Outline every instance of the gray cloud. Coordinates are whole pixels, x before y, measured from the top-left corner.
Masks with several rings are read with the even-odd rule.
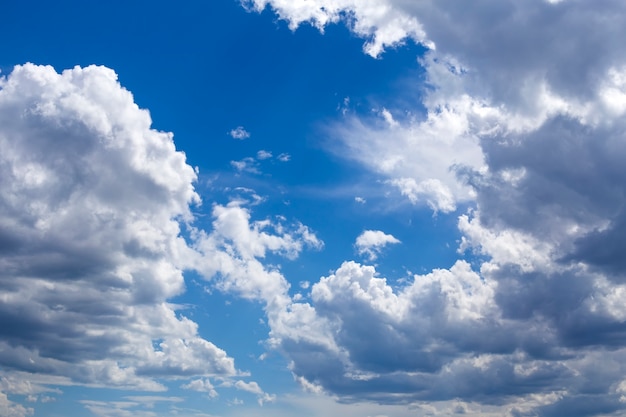
[[[377,56],[385,47],[409,38],[430,48],[421,59],[427,85],[420,96],[424,110],[401,109],[412,116],[398,122],[386,108],[376,117],[349,116],[328,128],[343,144],[331,151],[359,162],[376,173],[413,202],[429,205],[434,211],[454,212],[462,201],[473,208],[458,218],[462,238],[460,251],[480,257],[475,272],[458,262],[454,267],[415,278],[403,288],[394,288],[361,265],[345,264],[313,286],[311,305],[299,308],[303,320],[319,323],[317,348],[325,353],[306,356],[314,348],[288,342],[301,335],[284,330],[276,333],[286,354],[294,360],[294,373],[349,401],[370,400],[385,403],[459,399],[500,406],[501,415],[581,416],[618,415],[625,409],[622,357],[625,353],[624,258],[625,153],[626,77],[625,39],[626,5],[620,1],[480,1],[462,4],[449,0],[435,2],[315,0],[302,7],[280,0],[250,1],[260,10],[268,5],[294,27],[308,20],[319,27],[342,20],[357,34],[367,39],[366,51]]]
[[[27,380],[43,375],[68,378],[65,382],[162,391],[158,378],[178,378],[199,375],[231,376],[237,374],[232,357],[197,334],[197,325],[183,316],[166,300],[184,291],[183,270],[191,266],[196,255],[181,236],[180,222],[192,221],[190,206],[200,201],[192,186],[197,176],[181,152],[176,151],[170,134],[151,130],[148,112],[137,107],[131,94],[120,86],[114,71],[101,67],[74,68],[59,74],[52,68],[28,64],[16,67],[1,83],[0,106],[0,283],[4,295],[0,307],[1,332],[0,363],[4,373]]]

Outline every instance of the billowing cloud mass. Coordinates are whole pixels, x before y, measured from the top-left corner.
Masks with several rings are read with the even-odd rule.
[[[0,84],[0,268],[2,340],[0,344],[0,407],[5,415],[28,415],[30,410],[11,402],[5,394],[34,395],[52,390],[48,385],[78,384],[155,391],[165,390],[162,380],[217,377],[227,380],[241,374],[226,352],[198,335],[198,325],[184,316],[179,307],[167,301],[185,290],[183,271],[199,266],[201,254],[182,237],[185,232],[194,234],[192,207],[201,202],[193,186],[197,173],[185,162],[185,155],[175,149],[171,134],[152,130],[149,114],[134,103],[132,95],[118,84],[116,73],[104,67],[75,68],[58,74],[53,68],[28,64],[16,67]],[[240,249],[259,256],[260,244],[295,255],[302,245],[294,238],[264,235],[261,244],[249,236]],[[244,382],[264,401],[270,399],[255,382]],[[301,224],[297,234],[315,243],[317,239]],[[222,220],[226,208],[214,207],[215,215]],[[199,378],[184,385],[198,391]],[[205,378],[203,388],[214,396],[210,382]],[[223,268],[220,264],[207,278]]]
[[[275,0],[252,0],[243,3],[259,11],[269,6],[293,28],[307,21],[322,29],[329,23],[342,22],[366,39],[365,52],[378,57],[388,47],[410,39],[429,48],[420,60],[427,83],[415,111],[404,109],[412,116],[398,119],[384,107],[377,118],[349,116],[329,129],[343,144],[333,151],[360,162],[416,204],[429,205],[434,211],[453,212],[462,204],[473,208],[459,216],[460,254],[480,259],[477,268],[460,259],[450,268],[416,276],[405,286],[393,286],[370,267],[348,261],[312,287],[310,302],[294,306],[298,318],[290,322],[291,330],[274,331],[276,345],[291,359],[294,376],[306,386],[320,388],[350,401],[368,399],[388,404],[457,399],[467,404],[500,404],[502,413],[512,416],[570,416],[621,415],[626,408],[624,389],[626,333],[624,239],[626,220],[626,170],[622,167],[626,156],[626,46],[626,3],[619,1],[518,1],[436,2],[321,0],[298,2]],[[309,327],[316,340],[294,330],[296,324]]]
[[[239,369],[229,354],[201,335],[198,327],[172,299],[185,291],[184,271],[193,270],[213,289],[261,304],[269,331],[264,347],[284,354],[295,381],[312,393],[325,393],[343,402],[402,405],[419,415],[564,416],[620,416],[626,412],[626,169],[626,3],[621,0],[436,1],[367,0],[241,0],[249,10],[272,9],[294,29],[307,21],[322,30],[331,23],[344,24],[364,40],[365,53],[384,60],[386,50],[411,41],[427,48],[417,59],[424,70],[419,92],[364,116],[347,111],[324,131],[333,138],[330,151],[365,166],[388,193],[441,216],[456,216],[459,235],[457,260],[434,270],[400,277],[384,276],[391,268],[348,260],[327,266],[320,278],[307,273],[293,278],[302,291],[295,294],[275,259],[295,259],[306,249],[322,250],[325,244],[308,226],[277,215],[255,220],[251,207],[264,199],[248,188],[230,188],[246,196],[221,203],[206,203],[206,230],[193,223],[201,202],[194,186],[198,173],[174,146],[172,134],[152,130],[150,117],[119,84],[114,70],[93,66],[57,72],[52,68],[25,63],[0,80],[0,323],[0,415],[22,417],[34,414],[35,404],[52,401],[64,384],[164,392],[168,384],[215,399],[223,388],[254,395],[261,405],[277,398]],[[81,404],[96,415],[155,415],[145,409],[159,403],[178,403],[182,398],[147,395],[114,403],[85,399]],[[353,246],[368,261],[376,260],[382,248],[400,241],[381,231],[366,230]],[[260,173],[261,163],[290,161],[291,155],[275,149],[230,162],[237,173]],[[242,126],[227,133],[236,140],[251,136]]]

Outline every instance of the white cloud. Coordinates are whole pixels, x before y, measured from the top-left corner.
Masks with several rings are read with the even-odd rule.
[[[588,127],[614,122],[624,110],[623,68],[626,62],[622,45],[614,45],[613,40],[626,36],[623,23],[626,12],[623,2],[609,1],[598,7],[579,2],[550,2],[533,0],[522,5],[512,1],[499,2],[497,6],[488,2],[460,7],[449,2],[408,2],[400,0],[386,0],[355,2],[347,0],[317,0],[304,3],[279,0],[254,0],[245,2],[258,10],[270,6],[294,28],[306,20],[321,28],[332,22],[343,21],[357,34],[369,40],[369,51],[380,52],[383,46],[409,39],[426,44],[430,50],[422,59],[428,86],[421,94],[426,116],[415,114],[404,121],[396,120],[390,110],[381,110],[383,124],[369,118],[348,117],[345,122],[332,127],[331,131],[344,142],[345,148],[334,150],[346,157],[356,159],[387,178],[414,202],[425,202],[436,210],[452,211],[457,203],[473,200],[475,196],[472,189],[456,178],[460,168],[480,171],[486,168],[485,159],[493,166],[495,159],[490,147],[504,140],[508,143],[521,133],[535,130],[551,119],[560,116],[572,117]]]
[[[240,202],[231,202],[228,206],[214,205],[212,214],[214,219],[212,232],[199,231],[196,240],[197,248],[203,255],[196,267],[207,279],[218,278],[217,286],[224,291],[232,291],[245,298],[266,302],[269,309],[279,309],[289,304],[288,283],[277,268],[266,267],[261,261],[269,251],[291,259],[295,259],[306,246],[318,250],[324,245],[309,228],[301,224],[285,226],[277,219],[273,221],[269,219],[252,222],[250,210],[242,206]]]
[[[33,415],[34,411],[32,408],[28,408],[10,401],[4,392],[0,392],[0,415],[7,417],[24,417]]]
[[[233,139],[242,140],[247,139],[251,136],[249,132],[243,127],[239,126],[234,129],[233,129],[228,133]]]
[[[281,162],[287,162],[291,160],[291,155],[287,153],[282,153],[278,155],[277,159]]]
[[[29,383],[44,376],[65,378],[65,383],[163,391],[159,378],[183,378],[199,375],[237,375],[233,360],[222,350],[198,335],[197,324],[185,317],[166,300],[184,291],[183,270],[192,266],[197,255],[181,236],[180,222],[192,221],[190,206],[200,203],[193,186],[197,174],[185,161],[185,155],[175,149],[171,134],[153,130],[148,112],[137,107],[131,94],[119,85],[115,72],[103,67],[74,68],[59,74],[52,68],[28,64],[19,66],[0,83],[0,246],[3,296],[0,316],[6,326],[0,344],[0,363],[6,376]]]
[[[233,385],[236,389],[248,392],[257,395],[259,405],[263,405],[264,403],[271,402],[275,401],[276,396],[264,392],[257,383],[253,381],[247,382],[239,380]]]
[[[320,0],[301,2],[259,0],[247,2],[260,9],[270,6],[294,28],[306,21],[320,27],[341,20],[366,40],[366,51],[377,56],[385,46],[410,38],[429,47],[421,59],[426,86],[412,98],[421,102],[417,109],[394,110],[399,104],[388,103],[374,116],[346,115],[327,130],[340,144],[332,152],[361,163],[415,204],[426,204],[435,211],[452,212],[462,204],[475,205],[475,211],[460,217],[461,250],[472,249],[479,272],[459,260],[454,267],[417,277],[407,288],[394,288],[372,270],[349,262],[313,286],[311,304],[301,308],[300,321],[315,320],[320,343],[305,346],[290,342],[288,331],[283,329],[279,343],[293,361],[293,374],[348,401],[368,400],[389,403],[452,399],[505,403],[495,415],[588,416],[619,414],[625,409],[615,388],[623,380],[625,348],[624,311],[618,300],[624,293],[626,266],[622,249],[626,243],[626,178],[623,168],[626,152],[624,136],[626,46],[614,40],[626,38],[626,3],[619,1],[593,2],[540,0],[460,3],[446,0],[436,2]]]
[[[394,186],[414,204],[426,204],[436,211],[449,212],[455,210],[458,202],[466,202],[474,199],[474,195],[470,187],[458,180],[457,175],[458,170],[469,168],[479,170],[483,168],[484,158],[479,142],[479,137],[469,128],[478,121],[476,114],[484,112],[484,105],[463,96],[453,102],[447,102],[442,99],[433,100],[425,119],[415,116],[410,117],[407,121],[400,122],[393,120],[390,112],[383,113],[382,119],[364,119],[354,116],[349,116],[329,128],[329,134],[337,137],[342,145],[330,150],[345,158],[357,160],[375,172],[388,179],[387,183]]]
[[[365,230],[362,234],[357,237],[355,245],[359,254],[367,257],[371,261],[376,259],[384,247],[390,244],[397,244],[401,242],[393,236],[380,231],[369,230]]]
[[[321,29],[327,24],[340,21],[343,16],[349,15],[344,20],[358,35],[371,39],[364,46],[365,52],[373,56],[378,56],[385,47],[394,46],[400,43],[407,37],[411,37],[418,41],[425,40],[425,34],[419,21],[393,6],[393,2],[387,1],[366,0],[356,3],[351,0],[328,0],[306,1],[272,0],[242,0],[243,5],[261,11],[269,4],[282,19],[287,20],[291,28],[296,29],[302,22],[310,22]]]
[[[208,378],[206,379],[199,379],[193,380],[186,384],[182,385],[181,388],[201,392],[205,392],[210,398],[214,398],[218,396],[218,394],[213,385]]]
[[[247,157],[243,159],[236,161],[231,161],[230,163],[233,168],[237,171],[241,173],[242,172],[246,172],[254,174],[260,174],[261,172],[259,168],[257,160],[251,157]]]
[[[272,153],[264,150],[259,150],[257,153],[257,159],[259,160],[263,160],[267,159],[272,158]]]

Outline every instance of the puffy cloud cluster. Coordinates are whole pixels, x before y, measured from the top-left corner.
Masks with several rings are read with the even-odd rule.
[[[370,267],[347,262],[312,287],[311,302],[292,309],[301,312],[291,322],[316,330],[320,342],[300,343],[302,335],[285,331],[274,341],[292,360],[294,375],[307,384],[352,400],[368,398],[384,403],[455,399],[504,404],[501,412],[512,416],[609,415],[622,413],[626,405],[623,394],[626,316],[621,296],[625,294],[624,236],[626,197],[624,161],[626,150],[626,49],[619,40],[626,38],[626,4],[616,0],[597,2],[540,0],[460,3],[446,0],[436,2],[321,0],[297,2],[247,1],[259,10],[269,5],[294,28],[306,21],[320,27],[343,20],[355,33],[366,38],[366,51],[377,57],[384,47],[409,39],[427,45],[428,51],[419,59],[424,68],[426,84],[416,110],[400,121],[386,108],[374,119],[350,115],[331,129],[344,145],[335,151],[356,160],[381,175],[413,203],[429,205],[435,211],[452,212],[463,202],[475,208],[460,216],[461,252],[479,258],[476,271],[460,260],[452,268],[414,277],[406,287],[393,288]]]
[[[250,133],[242,126],[239,126],[234,129],[230,130],[228,133],[233,139],[242,140],[248,139],[250,137]]]
[[[9,394],[36,395],[42,384],[77,384],[163,391],[160,378],[183,379],[198,375],[228,377],[238,375],[233,359],[212,343],[199,336],[197,324],[182,315],[168,299],[184,291],[183,270],[194,266],[198,255],[182,237],[181,225],[193,219],[189,206],[200,202],[193,186],[197,173],[186,163],[184,154],[176,150],[170,134],[152,130],[149,114],[134,103],[132,95],[118,84],[116,73],[104,67],[75,68],[58,74],[53,68],[28,64],[17,67],[0,82],[0,271],[2,338],[0,342],[0,367],[4,375],[27,384],[12,383],[3,388]],[[1,406],[10,409],[2,415],[25,414],[5,400]]]
[[[35,401],[42,392],[60,393],[53,386],[74,385],[103,386],[137,390],[162,391],[166,380],[182,380],[180,387],[217,397],[217,389],[232,388],[255,394],[260,405],[276,398],[262,390],[258,382],[236,379],[242,375],[226,352],[198,335],[198,325],[180,313],[180,307],[167,301],[185,290],[183,271],[194,269],[221,290],[266,303],[269,316],[280,315],[290,305],[289,285],[277,268],[266,267],[261,261],[269,253],[293,259],[306,247],[321,248],[323,244],[304,224],[285,224],[285,218],[252,221],[244,199],[212,207],[212,230],[195,229],[191,207],[201,202],[193,186],[197,173],[185,162],[185,155],[175,149],[171,134],[153,130],[148,112],[137,107],[130,92],[121,87],[113,70],[102,67],[75,68],[58,74],[53,68],[28,64],[16,67],[0,84],[0,243],[1,330],[0,351],[0,414],[23,417],[34,411],[11,401],[7,395],[27,396]],[[97,415],[129,415],[149,406],[142,399],[119,402],[84,401],[83,405]]]

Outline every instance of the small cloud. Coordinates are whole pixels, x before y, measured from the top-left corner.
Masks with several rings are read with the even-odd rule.
[[[364,204],[366,203],[366,199],[363,198],[359,196],[357,196],[354,198],[355,202],[356,202],[360,204]]]
[[[229,134],[233,139],[243,140],[248,138],[250,137],[250,133],[243,128],[245,127],[239,126],[230,131]]]
[[[230,164],[234,168],[239,172],[247,172],[255,174],[259,174],[260,172],[257,166],[257,161],[253,158],[247,157],[238,161],[231,161]]]
[[[230,406],[236,406],[243,405],[244,401],[238,398],[235,398],[231,400],[226,403]]]
[[[218,396],[218,394],[209,380],[210,379],[199,379],[191,381],[187,384],[181,386],[181,388],[199,392],[205,392],[210,398],[214,398]]]
[[[390,127],[394,127],[398,126],[398,123],[394,118],[390,111],[385,108],[384,107],[380,113],[380,114],[385,121]]]
[[[240,380],[233,384],[235,388],[239,390],[248,392],[257,395],[257,400],[260,406],[267,402],[272,402],[276,399],[275,395],[269,394],[264,392],[256,382],[252,381],[248,383]]]
[[[341,111],[342,115],[344,115],[345,116],[349,109],[350,105],[350,99],[349,97],[345,97],[343,100],[342,104],[338,105],[337,110]]]
[[[263,392],[259,385],[255,382],[254,381],[247,383],[243,381],[239,380],[234,384],[234,385],[236,389],[256,394],[263,394]]]
[[[272,157],[272,153],[268,151],[263,150],[259,150],[257,153],[257,159],[259,160],[263,160],[268,159]]]
[[[374,261],[378,256],[383,248],[387,245],[401,243],[398,239],[391,235],[380,231],[367,230],[357,237],[355,245],[357,249],[358,254],[366,256],[370,261]]]
[[[291,155],[287,153],[282,153],[276,158],[281,162],[286,162],[290,161],[291,157]]]

